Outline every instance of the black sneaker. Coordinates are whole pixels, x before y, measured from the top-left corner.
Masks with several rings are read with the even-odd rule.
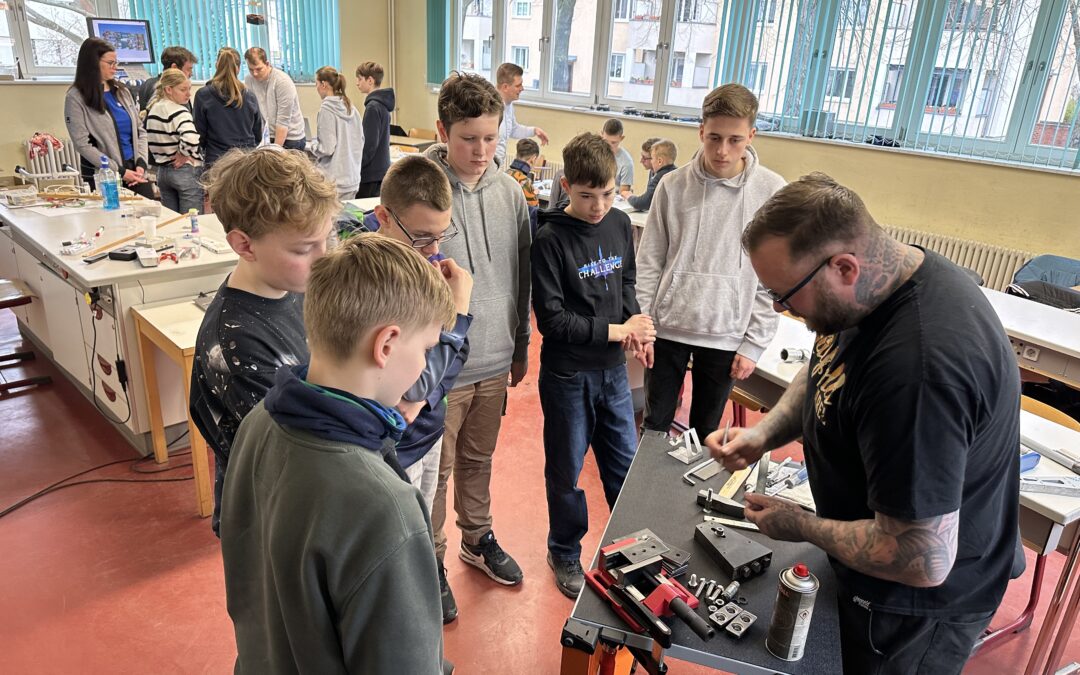
[[[584,584],[584,572],[579,560],[563,561],[555,561],[549,552],[547,556],[547,562],[554,572],[556,585],[563,594],[572,599],[577,598]]]
[[[440,561],[438,564],[438,570],[441,598],[443,622],[444,625],[453,622],[458,617],[458,610],[455,599],[449,586],[444,565]]]
[[[516,585],[522,582],[523,574],[517,563],[503,550],[494,537],[493,532],[489,531],[480,540],[477,546],[471,546],[462,541],[459,556],[463,561],[480,569],[496,582],[505,585]]]

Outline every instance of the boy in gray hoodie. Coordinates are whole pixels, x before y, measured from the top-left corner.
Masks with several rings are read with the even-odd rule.
[[[657,342],[646,347],[646,410],[643,428],[667,433],[672,423],[689,360],[693,358],[693,395],[689,423],[702,435],[716,430],[735,380],[747,379],[775,333],[778,318],[741,245],[740,236],[760,206],[786,183],[782,177],[761,165],[751,144],[756,131],[757,99],[748,89],[735,83],[716,88],[704,98],[699,136],[703,144],[688,164],[668,174],[656,189],[638,253],[637,296],[641,312],[653,317],[657,331]]]
[[[516,181],[500,169],[494,158],[504,103],[493,85],[478,75],[454,73],[442,85],[438,99],[438,132],[443,143],[430,147],[425,154],[444,169],[452,189],[452,221],[462,234],[441,246],[442,252],[467,269],[474,279],[471,303],[470,356],[448,397],[439,477],[432,513],[432,523],[439,562],[445,558],[446,485],[452,470],[454,474],[457,523],[463,534],[459,556],[502,585],[516,585],[522,581],[521,568],[497,543],[492,530],[490,487],[492,456],[496,445],[509,386],[516,386],[526,374],[529,337],[530,265],[530,220],[524,196]],[[443,589],[445,611],[452,598],[447,584]]]

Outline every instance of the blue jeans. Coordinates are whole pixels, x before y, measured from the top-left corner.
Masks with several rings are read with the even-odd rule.
[[[291,149],[303,151],[306,149],[306,139],[286,139],[281,146],[285,149]]]
[[[204,194],[203,188],[199,181],[199,170],[191,164],[186,164],[177,170],[170,165],[157,166],[157,178],[158,188],[161,194],[162,205],[171,210],[184,215],[191,209],[196,209],[200,214],[203,212]]]
[[[541,365],[539,377],[539,396],[544,415],[545,477],[549,516],[548,547],[553,559],[564,561],[580,559],[582,538],[588,530],[587,502],[584,492],[577,485],[587,449],[592,446],[609,508],[613,508],[635,454],[637,438],[631,392],[625,364],[603,370],[563,372]]]

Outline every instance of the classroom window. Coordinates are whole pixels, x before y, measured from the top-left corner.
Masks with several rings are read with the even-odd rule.
[[[532,14],[532,4],[531,0],[513,0],[512,5],[512,18],[529,18]]]
[[[1080,171],[1080,67],[1073,27],[1080,24],[1080,3],[1069,0],[669,0],[615,0],[591,3],[567,0],[535,0],[531,18],[502,22],[493,44],[516,44],[509,54],[532,68],[525,79],[540,99],[572,103],[579,99],[693,118],[707,92],[722,82],[741,81],[759,96],[759,128],[771,132],[826,137],[838,142],[886,144],[938,155],[967,156]],[[516,11],[517,0],[508,0],[500,6],[508,18]],[[528,33],[517,33],[516,24],[530,25]],[[540,48],[531,55],[526,45]]]
[[[612,54],[610,58],[608,74],[609,78],[620,80],[624,79],[625,59],[625,54]]]
[[[511,61],[526,70],[528,70],[530,66],[529,55],[529,47],[525,46],[511,46]]]
[[[459,24],[460,28],[457,38],[460,57],[456,67],[461,71],[475,73],[487,78],[492,78],[493,44],[492,40],[494,19],[491,0],[471,0],[463,9]],[[479,45],[480,54],[475,53]]]
[[[26,0],[20,11],[16,11],[14,2],[0,3],[0,68],[14,75],[26,77],[46,75],[73,75],[78,52],[82,42],[88,36],[86,18],[98,16],[128,18],[128,4],[122,0],[84,0],[80,2],[65,2]]]
[[[591,95],[595,59],[600,59],[601,65],[608,60],[595,51],[596,36],[597,6],[591,3],[562,1],[554,3],[553,24],[550,33],[550,55],[547,70],[550,80],[548,85],[551,92],[557,94],[565,94],[587,97]]]

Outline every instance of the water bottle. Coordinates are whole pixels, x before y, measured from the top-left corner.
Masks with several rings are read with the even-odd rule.
[[[103,206],[104,210],[117,210],[120,208],[119,195],[119,177],[117,173],[110,168],[109,158],[103,154],[100,159],[100,168],[95,174],[95,181],[97,189],[103,200]]]

